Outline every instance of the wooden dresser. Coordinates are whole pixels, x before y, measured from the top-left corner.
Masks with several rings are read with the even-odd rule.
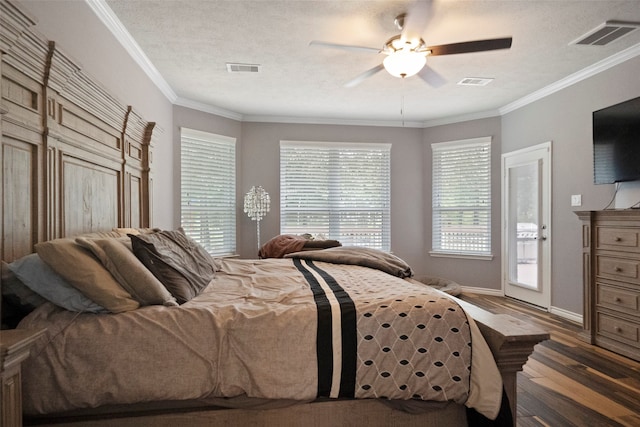
[[[640,361],[640,210],[634,209],[625,210],[581,211],[575,213],[583,222],[582,232],[584,299],[584,330],[580,337],[588,342]]]

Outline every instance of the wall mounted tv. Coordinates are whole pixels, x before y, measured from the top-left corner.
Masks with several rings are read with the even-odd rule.
[[[640,180],[640,97],[639,97],[593,112],[593,145],[594,167],[594,184],[608,184],[626,181]]]

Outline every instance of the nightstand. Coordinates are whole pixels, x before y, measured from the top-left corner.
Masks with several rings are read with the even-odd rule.
[[[1,381],[0,396],[0,407],[1,411],[0,422],[0,427],[11,427],[22,426],[22,411],[21,368],[21,364],[29,355],[31,345],[46,331],[44,330],[38,330],[17,329],[13,330],[4,330],[0,331],[0,377]]]

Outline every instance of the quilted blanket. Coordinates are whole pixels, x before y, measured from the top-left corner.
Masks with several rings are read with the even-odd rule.
[[[36,343],[23,369],[24,410],[26,414],[43,414],[108,405],[239,396],[274,399],[312,400],[318,397],[340,397],[406,399],[467,402],[470,394],[483,395],[472,372],[482,369],[470,346],[485,342],[472,336],[469,320],[457,304],[444,294],[417,283],[401,279],[371,268],[298,259],[222,260],[221,269],[203,293],[179,307],[150,306],[119,314],[71,313],[47,303],[37,309],[21,322],[20,328],[47,328],[46,335]]]

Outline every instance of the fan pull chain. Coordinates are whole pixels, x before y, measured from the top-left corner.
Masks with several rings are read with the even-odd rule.
[[[402,127],[406,126],[405,125],[404,118],[404,100],[405,94],[404,96],[405,91],[404,88],[405,82],[404,84],[405,78],[402,78],[401,81],[401,94],[402,92],[401,99],[401,109],[400,107],[401,119]]]

